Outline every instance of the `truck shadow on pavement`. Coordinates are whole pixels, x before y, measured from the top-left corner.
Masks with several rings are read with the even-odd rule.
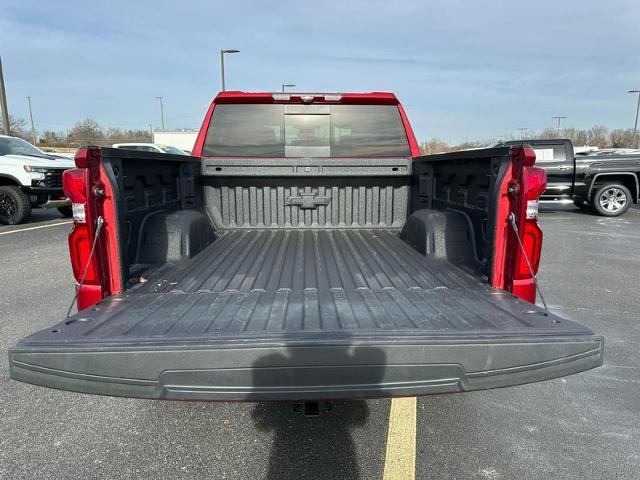
[[[361,478],[352,432],[354,428],[364,426],[369,418],[369,405],[363,400],[329,402],[330,410],[321,412],[318,417],[307,417],[301,412],[294,409],[295,402],[257,403],[252,412],[252,418],[257,430],[272,432],[273,438],[266,474],[256,476],[270,480],[281,480],[307,478],[322,479],[357,479]],[[303,367],[310,364],[309,354],[296,347],[288,348],[285,354],[278,353],[265,356],[254,363],[254,387],[270,389],[277,385],[288,385],[311,389],[316,385],[334,385],[334,389],[356,384],[366,393],[366,397],[380,397],[377,386],[383,379],[386,356],[382,350],[369,348],[365,351],[349,345],[333,348],[328,361],[333,367]],[[273,369],[275,365],[298,365],[293,368],[276,368],[273,376],[264,372]],[[346,365],[359,366],[355,368],[345,369]],[[302,375],[293,371],[303,369]]]

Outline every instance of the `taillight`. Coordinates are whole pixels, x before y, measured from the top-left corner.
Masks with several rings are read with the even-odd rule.
[[[513,294],[530,302],[535,302],[536,294],[536,288],[533,276],[537,273],[540,261],[543,235],[538,223],[538,212],[539,198],[546,188],[546,170],[534,166],[535,160],[535,151],[529,147],[511,147],[512,168],[514,172],[510,203],[510,210],[513,216],[514,226],[517,232],[511,232],[511,238],[509,250],[513,256],[506,274],[506,286]],[[519,237],[522,247],[519,243],[515,235]]]
[[[87,265],[90,255],[93,239],[86,224],[75,223],[72,231],[69,236],[69,244],[72,268],[76,281],[80,283],[86,268],[86,273],[83,284],[94,285],[99,284],[99,278],[97,274],[97,270],[94,260]]]
[[[69,235],[69,244],[72,268],[76,282],[81,282],[86,268],[86,274],[84,279],[84,283],[89,284],[96,284],[98,281],[97,270],[93,261],[88,264],[92,245],[92,233],[86,223],[86,214],[88,179],[88,171],[85,167],[66,170],[63,174],[63,189],[68,198],[72,201],[72,206],[74,226]]]
[[[86,215],[87,185],[87,179],[88,173],[86,168],[77,168],[66,170],[63,174],[63,190],[72,203],[72,208],[73,218],[75,222],[82,223],[86,223]]]
[[[523,210],[520,214],[522,218],[520,232],[522,242],[534,274],[537,273],[540,261],[543,235],[538,223],[538,212],[539,198],[546,187],[546,171],[541,168],[533,166],[524,166],[522,174],[522,183],[525,189]],[[520,279],[531,278],[531,273],[527,261],[519,250],[514,277],[514,279]]]

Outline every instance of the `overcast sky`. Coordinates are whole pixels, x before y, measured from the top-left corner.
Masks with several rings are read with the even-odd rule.
[[[166,127],[199,127],[207,106],[220,87],[219,48],[239,48],[242,53],[226,57],[227,89],[278,91],[282,83],[295,83],[298,91],[394,91],[405,105],[419,138],[438,137],[453,142],[517,133],[518,126],[539,130],[553,124],[552,115],[567,115],[566,125],[584,129],[598,123],[613,128],[631,128],[635,111],[634,98],[625,91],[640,88],[640,0],[471,1],[416,0],[292,2],[262,1],[114,1],[86,2],[27,0],[0,0],[0,44],[10,113],[28,119],[27,94],[32,97],[37,130],[64,130],[80,119],[90,117],[107,127],[144,128],[160,125],[157,96],[164,96]]]

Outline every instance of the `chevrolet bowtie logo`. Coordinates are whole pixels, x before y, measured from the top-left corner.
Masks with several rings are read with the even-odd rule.
[[[287,197],[285,204],[291,206],[296,205],[303,209],[315,209],[321,205],[327,205],[331,202],[331,197],[327,196],[321,196],[314,193],[303,193],[298,196],[291,196]]]

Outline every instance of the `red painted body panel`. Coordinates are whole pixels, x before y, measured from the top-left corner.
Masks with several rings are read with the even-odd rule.
[[[202,151],[207,132],[211,121],[216,102],[215,103],[215,99],[210,105],[208,109],[204,119],[200,130],[196,139],[192,153],[192,155],[198,157],[202,155]]]
[[[351,93],[313,92],[309,93],[295,92],[278,93],[264,92],[223,91],[219,93],[214,100],[215,103],[303,103],[302,97],[314,97],[313,104],[320,104],[324,103],[333,104],[400,104],[397,98],[393,93],[387,92]],[[325,96],[334,97],[340,96],[338,100],[331,99],[325,100]]]
[[[535,273],[537,273],[541,250],[543,235],[536,218],[526,219],[527,200],[537,200],[546,187],[546,175],[543,169],[533,166],[535,162],[535,152],[529,147],[512,147],[510,163],[500,188],[497,213],[491,286],[509,291],[515,295],[533,303],[536,297],[535,284],[520,250],[516,236],[508,220],[510,214],[514,213],[520,235]]]
[[[92,306],[101,301],[105,297],[103,289],[100,285],[91,285],[83,284],[81,288],[77,282],[76,284],[76,291],[78,292],[77,299],[77,307],[78,311],[81,311]]]
[[[104,187],[104,197],[102,203],[101,213],[105,221],[101,241],[102,252],[106,253],[106,258],[103,266],[107,274],[109,295],[122,293],[124,289],[122,285],[120,255],[118,245],[116,227],[117,223],[114,194],[112,190],[112,186],[108,178],[104,167],[101,162],[98,182]]]
[[[405,111],[394,93],[386,92],[354,93],[300,93],[290,92],[284,93],[225,91],[218,94],[210,105],[199,132],[192,152],[193,156],[201,156],[207,132],[216,104],[247,103],[303,104],[302,97],[313,96],[313,104],[352,104],[375,105],[397,105],[408,139],[411,155],[416,156],[421,154],[420,149]],[[340,96],[340,100],[325,100],[325,96]],[[284,99],[287,95],[289,99]]]
[[[498,195],[496,218],[496,229],[494,237],[494,244],[492,264],[492,276],[490,280],[491,287],[506,289],[505,274],[505,264],[507,261],[507,241],[509,234],[508,216],[510,212],[510,202],[508,189],[513,179],[513,161],[508,166],[503,179]]]
[[[69,235],[70,250],[76,281],[78,311],[96,303],[106,297],[123,291],[121,276],[117,238],[115,207],[111,185],[102,164],[99,147],[80,148],[76,155],[76,164],[79,168],[72,170],[68,176],[73,177],[73,182],[68,180],[65,185],[65,193],[77,203],[84,203],[85,207],[86,222],[74,222],[74,226]],[[89,260],[89,253],[96,231],[96,221],[99,216],[103,218],[104,224],[96,245],[96,250],[83,285],[78,284]],[[97,188],[105,192],[100,197],[95,194]]]
[[[422,154],[420,150],[419,145],[416,139],[415,135],[413,131],[407,115],[402,105],[398,102],[398,106],[402,121],[407,135],[411,154],[413,158]]]

